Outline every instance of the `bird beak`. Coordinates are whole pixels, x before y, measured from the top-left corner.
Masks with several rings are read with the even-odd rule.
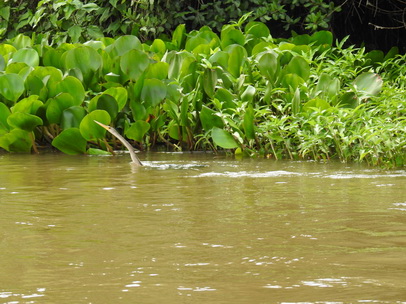
[[[102,127],[107,130],[109,130],[109,127],[108,126],[101,123],[95,120],[93,121]]]

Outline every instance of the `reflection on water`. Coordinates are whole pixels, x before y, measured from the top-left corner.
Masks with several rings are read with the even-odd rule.
[[[406,303],[405,283],[406,263],[406,172],[402,170],[387,171],[354,165],[334,163],[322,164],[311,162],[276,162],[268,160],[237,160],[221,156],[198,154],[155,153],[141,156],[145,161],[144,168],[130,166],[128,156],[106,157],[50,155],[0,155],[0,303]]]

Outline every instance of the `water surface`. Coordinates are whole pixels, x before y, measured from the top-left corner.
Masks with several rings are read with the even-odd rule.
[[[146,161],[143,168],[131,167],[128,154],[111,157],[68,156],[57,154],[31,155],[0,155],[0,303],[251,303],[406,303],[406,172],[402,170],[387,171],[353,164],[302,162],[277,162],[270,160],[247,159],[241,160],[208,154],[155,153],[139,156]]]

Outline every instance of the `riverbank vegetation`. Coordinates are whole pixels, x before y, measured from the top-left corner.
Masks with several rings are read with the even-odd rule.
[[[269,29],[264,23],[247,20],[249,13],[238,21],[223,26],[218,34],[207,26],[187,32],[185,25],[180,25],[168,36],[142,42],[136,35],[123,35],[116,38],[100,37],[81,43],[60,43],[50,47],[48,39],[28,36],[20,34],[0,44],[0,148],[12,152],[31,152],[50,145],[67,154],[101,154],[119,146],[94,120],[114,126],[140,150],[163,147],[176,151],[225,149],[231,153],[280,159],[338,159],[342,161],[363,161],[371,165],[404,166],[406,162],[406,82],[405,55],[399,55],[396,46],[385,54],[381,51],[367,51],[362,47],[344,47],[345,40],[336,41],[330,31],[318,31],[310,35],[294,35],[289,38],[272,37]]]

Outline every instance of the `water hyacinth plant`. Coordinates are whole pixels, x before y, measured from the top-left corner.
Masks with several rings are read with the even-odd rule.
[[[335,43],[331,32],[321,31],[310,35],[297,35],[288,39],[274,39],[263,22],[247,22],[242,18],[239,22],[225,25],[219,35],[207,27],[187,33],[184,25],[178,26],[170,39],[157,39],[144,44],[135,36],[128,35],[115,38],[102,38],[81,44],[63,43],[56,47],[34,43],[31,38],[21,35],[0,45],[0,148],[12,152],[28,152],[50,143],[60,151],[70,154],[102,154],[119,144],[93,121],[111,124],[140,149],[151,149],[160,145],[177,150],[215,150],[224,149],[249,155],[263,155],[270,158],[311,159],[339,159],[343,161],[365,161],[372,165],[404,166],[405,162],[405,56],[398,55],[395,48],[382,57],[374,51],[367,54],[363,48],[343,48],[343,41]]]

